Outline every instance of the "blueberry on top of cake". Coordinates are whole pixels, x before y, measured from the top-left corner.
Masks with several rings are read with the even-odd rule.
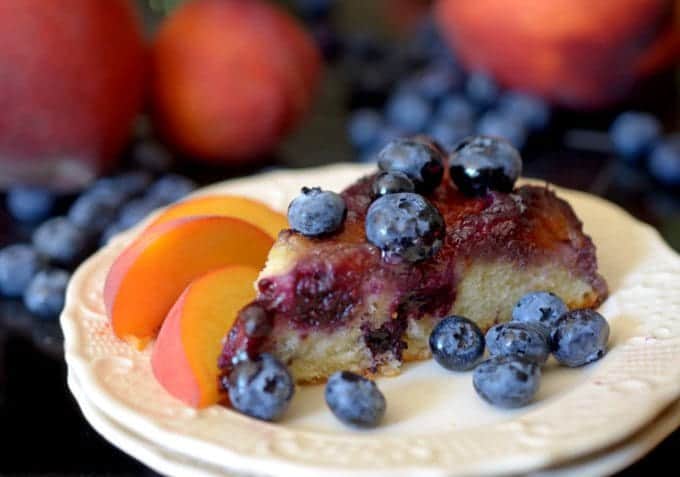
[[[597,272],[596,249],[570,206],[546,186],[514,186],[523,166],[518,152],[505,140],[481,136],[465,139],[448,155],[436,144],[422,137],[393,140],[379,155],[379,171],[354,183],[339,195],[318,189],[305,189],[289,208],[290,229],[282,231],[257,282],[258,297],[242,310],[233,328],[228,332],[219,364],[225,375],[243,355],[255,356],[262,352],[271,353],[288,366],[297,382],[319,382],[340,369],[370,376],[398,374],[402,362],[430,358],[428,340],[433,327],[443,318],[453,314],[467,317],[484,329],[510,319],[511,308],[525,293],[542,289],[562,297],[570,308],[597,307],[607,295],[607,284]]]

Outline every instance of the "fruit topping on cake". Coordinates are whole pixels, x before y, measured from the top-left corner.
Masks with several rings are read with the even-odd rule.
[[[475,366],[480,337],[460,323],[461,335],[456,340],[431,338],[432,329],[450,315],[464,316],[481,331],[517,315],[514,326],[494,330],[494,362],[484,365],[490,375],[511,379],[520,371],[531,377],[538,376],[533,367],[513,363],[518,351],[541,361],[549,329],[564,311],[550,296],[558,295],[569,309],[596,307],[606,298],[607,286],[597,271],[595,248],[570,206],[546,186],[514,186],[522,167],[520,155],[507,141],[489,137],[469,137],[448,155],[425,137],[392,140],[378,155],[379,173],[360,179],[339,195],[316,188],[304,188],[288,209],[290,228],[280,234],[257,281],[257,297],[242,310],[225,338],[219,365],[225,378],[240,361],[256,359],[262,353],[269,353],[287,366],[296,382],[321,382],[340,370],[367,376],[397,374],[403,362],[434,357],[454,368]],[[564,343],[571,343],[578,334],[598,323],[579,319],[563,325],[566,334],[552,333]],[[485,375],[479,377],[479,387],[493,402],[493,390],[486,392]],[[519,298],[538,289],[545,292],[517,305]],[[522,391],[530,394],[530,381]]]

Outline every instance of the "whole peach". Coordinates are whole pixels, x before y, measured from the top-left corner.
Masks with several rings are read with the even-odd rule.
[[[536,92],[558,104],[581,108],[593,108],[609,104],[625,96],[639,79],[678,59],[680,51],[680,36],[675,14],[680,2],[672,0],[438,0],[436,11],[439,26],[467,68],[491,73],[505,86]]]
[[[185,4],[174,12],[161,27],[153,47],[153,103],[156,122],[168,141],[193,158],[209,162],[237,163],[258,157],[272,150],[291,129],[296,126],[310,107],[320,76],[320,56],[312,39],[294,19],[278,8],[260,0],[196,0]]]

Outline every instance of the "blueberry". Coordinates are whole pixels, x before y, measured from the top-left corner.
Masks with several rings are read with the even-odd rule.
[[[383,126],[382,116],[376,111],[371,109],[359,109],[351,115],[348,126],[348,132],[350,141],[355,148],[362,150],[370,147],[378,141],[378,137]]]
[[[372,193],[375,198],[388,194],[403,192],[414,192],[415,186],[408,176],[400,172],[394,171],[396,172],[383,172],[377,175],[372,185]]]
[[[530,323],[512,322],[500,324],[494,326],[487,331],[486,338],[486,343],[490,356],[514,356],[534,362],[538,364],[542,364],[546,362],[550,352],[548,341],[548,336],[545,332],[544,329]]]
[[[383,196],[374,201],[368,209],[365,224],[367,240],[382,251],[383,257],[388,263],[403,260],[410,262],[416,262],[433,256],[442,246],[445,233],[445,223],[437,208],[420,195],[413,193],[396,193]]]
[[[147,217],[151,213],[163,205],[160,200],[152,197],[145,196],[141,198],[131,200],[123,206],[118,215],[117,221],[115,223],[120,230],[125,230],[135,225]]]
[[[475,103],[483,107],[487,107],[491,105],[497,100],[499,93],[499,88],[494,79],[489,75],[478,72],[470,75],[467,80],[465,86],[465,91],[468,98]]]
[[[115,218],[117,213],[117,206],[106,200],[101,196],[94,194],[89,194],[85,193],[76,199],[68,211],[68,218],[72,223],[81,228],[92,232],[99,233],[103,231]]]
[[[105,177],[98,180],[87,189],[82,195],[95,199],[99,202],[107,203],[111,208],[118,208],[126,201],[128,197],[117,181],[109,177]]]
[[[56,318],[62,310],[64,306],[66,288],[70,277],[69,273],[64,270],[58,269],[48,269],[37,273],[31,281],[24,293],[24,304],[29,311],[40,318],[47,319]]]
[[[485,346],[485,337],[477,325],[469,319],[458,316],[450,316],[440,321],[431,332],[429,339],[429,346],[435,361],[442,366],[449,370],[462,371],[472,369],[483,355]]]
[[[164,205],[174,202],[184,197],[195,190],[196,185],[191,179],[175,174],[167,174],[154,182],[150,187],[147,193],[148,196],[158,200]]]
[[[377,426],[384,416],[386,409],[386,402],[384,396],[374,382],[356,374],[346,371],[339,371],[329,377],[325,390],[325,401],[335,416],[345,424],[362,428],[372,428]]]
[[[557,321],[562,315],[568,311],[568,307],[559,297],[552,293],[544,291],[533,292],[528,293],[521,297],[512,310],[512,320],[518,322],[534,324],[543,327],[544,332],[549,334],[554,328]]]
[[[268,421],[274,421],[279,419],[287,409],[293,396],[295,388],[292,376],[283,364],[270,354],[262,353],[258,358],[242,360],[235,365],[229,376],[228,387],[228,393],[233,407],[240,412],[249,416]]]
[[[480,118],[477,124],[477,133],[482,135],[503,138],[512,144],[515,148],[520,149],[525,145],[528,135],[528,131],[522,122],[518,119],[497,111],[488,111]]]
[[[461,78],[457,71],[445,65],[440,65],[436,64],[431,66],[421,73],[415,79],[415,87],[420,95],[430,101],[439,101],[447,95],[452,92],[460,86]]]
[[[547,103],[541,98],[525,93],[513,91],[502,94],[499,99],[497,108],[504,116],[514,118],[531,130],[543,130],[547,125],[550,118],[550,109]]]
[[[664,184],[670,186],[676,186],[680,185],[680,134],[673,134],[664,139],[653,149],[648,161],[648,165],[650,173],[655,179]]]
[[[33,278],[39,270],[41,266],[41,261],[37,252],[31,246],[24,244],[15,244],[6,247],[0,250],[0,294],[9,297],[20,297],[24,292]]]
[[[450,95],[443,99],[436,111],[436,119],[441,120],[459,122],[467,124],[473,124],[476,114],[475,109],[469,101],[464,97],[460,95]]]
[[[571,367],[578,367],[600,359],[605,354],[609,337],[609,325],[605,318],[596,311],[588,309],[569,311],[559,319],[551,335],[551,340],[553,348],[553,354],[559,363]]]
[[[243,321],[243,324],[246,335],[251,338],[260,338],[268,336],[271,332],[273,323],[270,317],[264,308],[255,304],[250,304],[239,313],[239,319]]]
[[[473,373],[473,385],[475,390],[484,400],[493,405],[504,408],[517,408],[529,404],[533,399],[539,387],[541,372],[538,364],[512,356],[497,356],[485,360],[476,367]]]
[[[419,137],[409,138],[396,139],[390,142],[379,152],[378,165],[382,171],[391,172],[401,172],[407,175],[414,183],[418,192],[428,193],[435,189],[441,182],[444,170],[444,157],[440,149],[434,143]]]
[[[639,158],[649,152],[656,141],[660,138],[662,131],[662,126],[659,120],[652,115],[648,113],[633,111],[629,111],[621,114],[615,119],[610,128],[609,133],[610,139],[617,153],[624,158],[631,161]]]
[[[288,219],[292,229],[306,236],[319,236],[335,232],[343,225],[347,210],[344,200],[339,194],[329,191],[324,191],[318,187],[310,188],[303,187],[301,194],[290,203],[288,210]]]
[[[55,217],[41,224],[34,232],[32,238],[33,244],[37,251],[55,262],[66,265],[72,264],[86,253],[89,243],[89,238],[84,230],[75,225],[65,217]]]
[[[111,178],[117,187],[126,198],[130,198],[144,193],[153,181],[153,177],[150,173],[143,171],[131,171],[116,175]]]
[[[133,164],[146,170],[154,172],[165,172],[171,168],[173,161],[172,154],[161,144],[155,141],[149,140],[145,140],[136,144],[131,153]]]
[[[502,139],[484,136],[475,136],[463,140],[449,156],[450,175],[460,191],[469,196],[484,195],[490,190],[495,190],[503,192],[511,192],[522,170],[522,160],[517,150],[508,142]]]
[[[429,136],[430,136],[445,148],[449,150],[454,148],[460,141],[474,133],[474,128],[473,124],[465,121],[444,120],[440,120],[431,124],[427,132]]]
[[[99,245],[104,246],[108,244],[114,236],[128,229],[124,227],[118,222],[114,222],[107,227],[102,233],[100,237]]]
[[[415,133],[422,132],[431,116],[432,110],[428,101],[420,95],[410,91],[404,91],[393,95],[386,107],[386,116],[391,125],[408,133]]]
[[[9,212],[17,221],[33,223],[42,221],[48,218],[54,207],[56,199],[53,193],[47,189],[36,186],[19,185],[10,188],[7,192],[6,203]]]

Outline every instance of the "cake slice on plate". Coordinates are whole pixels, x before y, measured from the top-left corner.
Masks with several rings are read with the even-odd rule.
[[[244,353],[254,356],[263,351],[271,352],[287,365],[298,382],[321,382],[338,369],[370,375],[397,375],[403,362],[430,358],[428,338],[437,321],[452,314],[468,317],[484,329],[510,318],[511,308],[524,293],[537,290],[551,291],[561,297],[570,308],[597,307],[607,295],[606,283],[598,273],[595,248],[570,206],[546,186],[513,186],[522,169],[519,154],[504,140],[478,136],[464,141],[447,157],[437,145],[422,138],[395,140],[380,153],[380,172],[361,179],[339,195],[317,189],[305,189],[288,211],[292,229],[282,231],[257,282],[258,297],[242,311],[226,338],[219,364],[225,375]]]

